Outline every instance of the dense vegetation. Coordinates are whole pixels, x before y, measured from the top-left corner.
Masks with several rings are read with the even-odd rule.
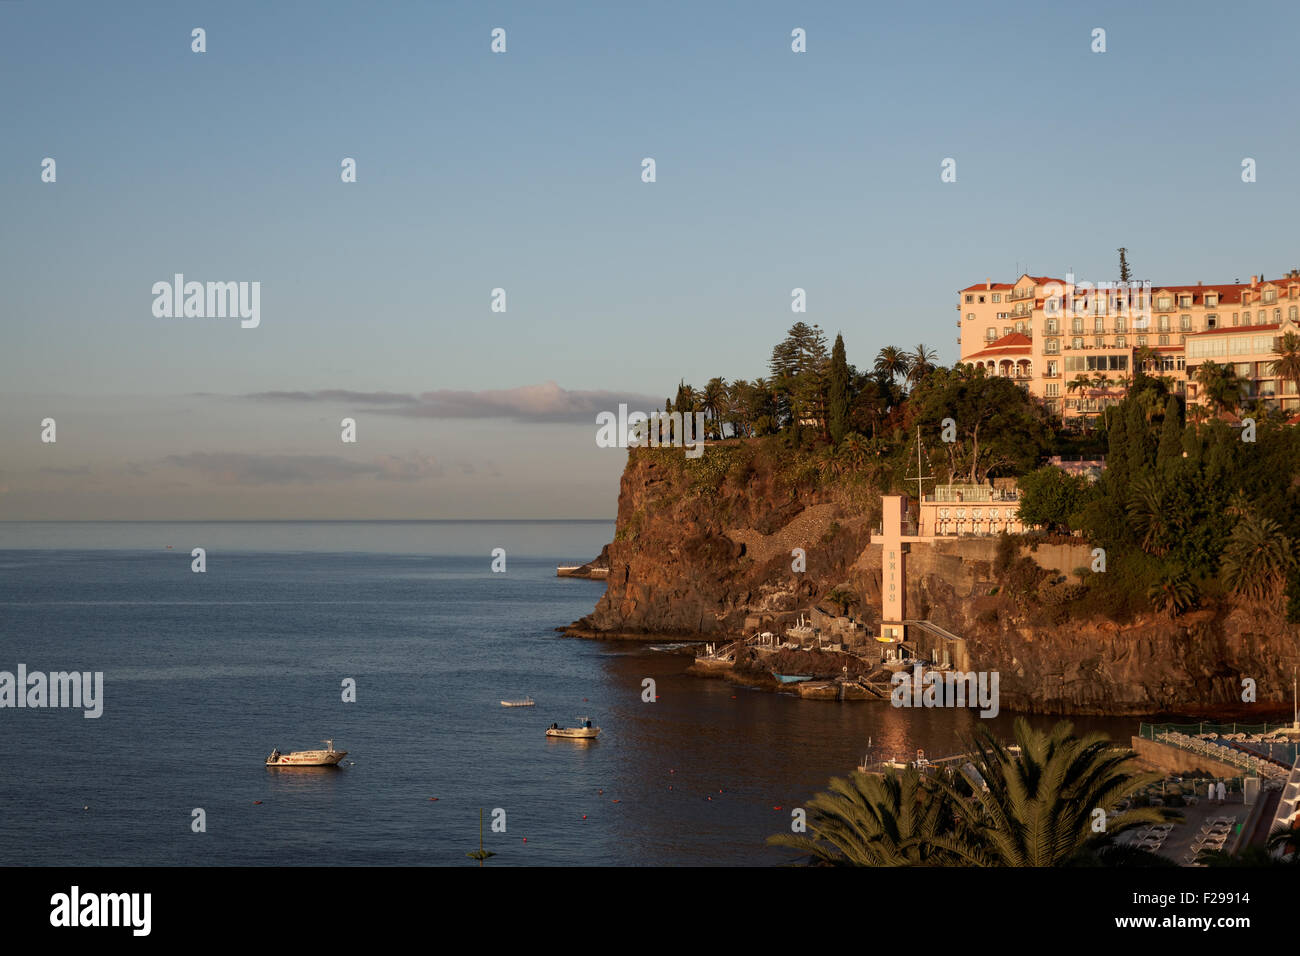
[[[729,478],[739,485],[758,458],[781,462],[782,480],[792,489],[829,483],[865,492],[916,492],[916,479],[975,482],[1010,476],[1019,479],[1021,519],[1050,533],[1079,535],[1105,551],[1105,574],[1081,574],[1076,600],[1117,620],[1153,608],[1174,616],[1207,604],[1227,590],[1258,605],[1285,607],[1292,622],[1300,619],[1300,429],[1285,424],[1280,413],[1250,406],[1229,369],[1203,364],[1196,377],[1210,404],[1187,409],[1167,378],[1139,373],[1121,382],[1127,394],[1080,430],[1070,429],[1013,381],[969,366],[940,367],[931,348],[881,348],[867,371],[849,364],[842,334],[828,350],[821,328],[798,321],[772,350],[768,377],[730,382],[716,376],[698,391],[683,381],[665,411],[704,412],[710,438],[759,440],[714,447],[698,461],[665,456],[690,471],[694,493],[710,496]],[[1096,483],[1042,463],[1051,455],[1106,459],[1106,468]],[[1274,371],[1280,378],[1300,381],[1300,339],[1287,335]],[[1229,412],[1250,411],[1255,416],[1245,429]]]

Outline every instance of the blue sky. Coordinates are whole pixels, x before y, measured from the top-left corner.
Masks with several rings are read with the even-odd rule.
[[[1299,17],[1293,4],[983,4],[724,3],[588,4],[42,4],[0,1],[0,252],[6,280],[0,318],[0,517],[592,517],[613,515],[623,452],[595,448],[593,407],[671,393],[678,379],[754,378],[796,317],[844,334],[850,361],[867,366],[881,346],[926,344],[956,360],[955,290],[987,277],[1010,282],[1020,271],[1114,279],[1117,246],[1126,245],[1137,276],[1159,282],[1223,281],[1300,266],[1293,236],[1300,202],[1293,39]],[[153,317],[151,285],[179,272],[194,280],[262,282],[262,323]],[[326,392],[465,393],[446,411],[407,417],[316,394]],[[360,443],[342,447],[336,426],[343,415],[359,417]],[[39,443],[39,420],[50,414],[60,423],[56,446]],[[807,289],[808,314],[791,315],[790,289]],[[340,183],[341,158],[357,159],[358,183]],[[490,53],[492,28],[507,30],[508,53]],[[250,398],[268,392],[312,392],[304,401]],[[494,287],[507,289],[508,312],[488,310]],[[790,52],[792,28],[806,29],[808,53]],[[939,181],[944,157],[957,159],[957,183]],[[57,183],[40,182],[40,161],[57,160]],[[190,52],[194,26],[207,30],[207,53]],[[1106,29],[1107,53],[1090,52],[1092,28]],[[1258,161],[1258,182],[1240,181],[1245,156]],[[657,183],[639,180],[645,156],[657,160]],[[553,381],[543,394],[512,391]]]

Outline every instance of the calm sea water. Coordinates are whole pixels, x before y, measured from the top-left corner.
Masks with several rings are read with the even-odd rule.
[[[971,713],[809,701],[683,676],[688,659],[639,645],[566,639],[552,630],[591,611],[604,583],[556,579],[555,564],[587,561],[611,538],[611,522],[116,523],[0,524],[0,669],[104,671],[104,716],[91,721],[74,710],[0,709],[0,865],[473,864],[464,854],[478,847],[480,807],[491,865],[678,865],[781,864],[789,854],[763,845],[765,836],[789,826],[790,810],[860,760],[869,739],[894,751],[948,754],[979,720]],[[328,772],[267,770],[269,750],[312,749],[328,736],[349,753],[350,767]],[[604,730],[594,745],[547,740],[543,730],[587,715]],[[1134,721],[1076,721],[1127,738]],[[527,695],[538,701],[535,708],[502,709],[500,699]],[[191,572],[191,547],[207,548],[207,573]],[[505,574],[489,570],[497,546],[508,552]],[[642,680],[655,679],[658,701],[642,702]],[[193,809],[205,810],[207,833],[192,833]],[[341,681],[356,680],[356,702],[343,703]],[[504,810],[505,833],[489,828],[497,808]],[[1011,714],[994,721],[1009,737]]]

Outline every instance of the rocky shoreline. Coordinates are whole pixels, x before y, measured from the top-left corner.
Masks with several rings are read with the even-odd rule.
[[[1152,612],[1117,623],[1081,603],[1069,578],[1081,546],[1017,542],[1010,557],[997,555],[997,538],[972,538],[912,547],[907,585],[909,616],[931,621],[963,639],[969,669],[1000,672],[1004,709],[1043,714],[1202,715],[1260,721],[1291,713],[1292,667],[1300,658],[1300,633],[1275,610],[1247,606],[1224,597],[1199,610],[1174,617]],[[870,530],[879,518],[879,496],[855,498],[835,488],[790,489],[773,469],[756,460],[705,477],[650,449],[634,449],[622,476],[615,539],[601,553],[610,570],[605,590],[592,613],[559,631],[583,639],[661,642],[668,640],[730,642],[762,630],[782,634],[799,614],[818,610],[828,618],[853,619],[855,629],[835,638],[849,654],[875,655],[881,591],[881,549],[869,545]],[[729,677],[756,687],[764,682],[741,665]],[[806,568],[793,571],[791,555],[797,548],[805,554]],[[1257,700],[1243,702],[1243,681],[1253,680]]]

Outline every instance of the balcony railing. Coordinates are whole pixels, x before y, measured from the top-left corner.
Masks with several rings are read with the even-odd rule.
[[[1034,287],[1028,287],[1024,289],[1013,289],[1007,294],[1006,301],[1015,301],[1034,297]]]

